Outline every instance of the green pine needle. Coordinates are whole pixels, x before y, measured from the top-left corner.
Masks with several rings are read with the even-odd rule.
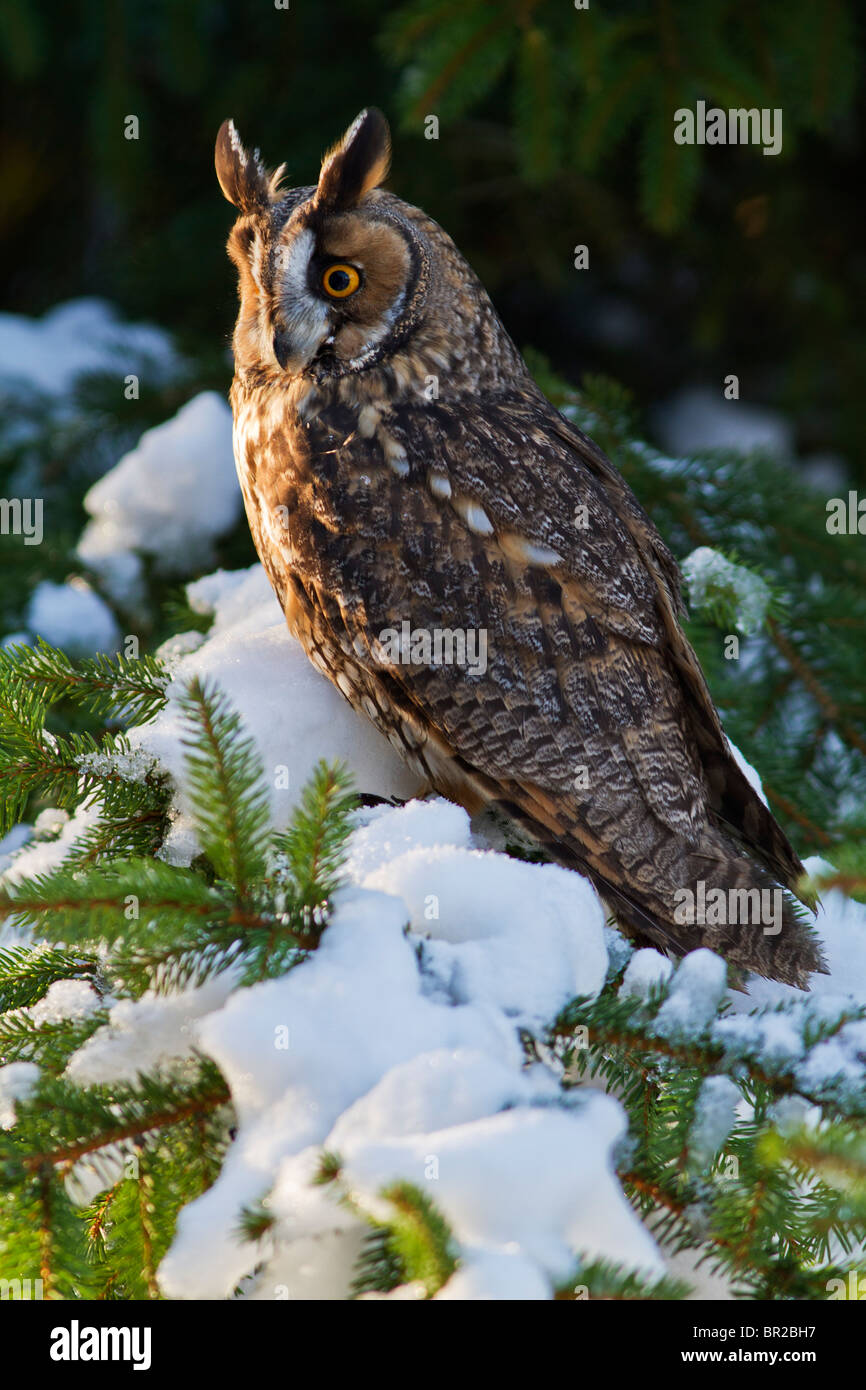
[[[241,902],[251,897],[255,882],[264,875],[266,862],[265,850],[269,816],[261,762],[252,739],[245,735],[239,715],[231,709],[224,695],[194,679],[182,701],[188,732],[183,741],[191,802],[200,843],[218,876],[231,884]]]

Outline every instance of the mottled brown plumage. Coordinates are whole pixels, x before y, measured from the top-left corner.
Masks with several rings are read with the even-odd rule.
[[[558,860],[590,875],[619,919],[638,938],[679,954],[707,944],[735,965],[802,986],[821,957],[788,896],[777,935],[751,920],[682,922],[675,913],[682,889],[770,889],[793,885],[803,869],[782,831],[733,761],[694,653],[678,624],[682,613],[677,566],[621,476],[596,446],[552,407],[536,387],[477,279],[444,231],[422,212],[380,188],[390,153],[384,117],[365,111],[324,161],[318,185],[284,191],[226,122],[217,139],[216,168],[223,191],[241,212],[228,243],[241,280],[232,397],[238,470],[254,541],[295,636],[356,709],[376,724],[433,788],[475,810],[492,805],[517,821]],[[421,649],[396,660],[387,637],[407,621],[413,633],[448,629],[487,634],[487,665],[436,664]]]

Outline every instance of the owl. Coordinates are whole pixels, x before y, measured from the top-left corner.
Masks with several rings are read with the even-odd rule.
[[[324,158],[316,185],[286,188],[283,166],[270,174],[227,120],[218,133],[215,160],[220,188],[239,213],[227,245],[239,277],[240,307],[233,339],[235,374],[231,391],[236,462],[252,537],[291,630],[317,668],[388,738],[427,786],[475,813],[489,808],[513,822],[554,860],[589,877],[621,927],[639,942],[678,955],[706,945],[732,964],[802,988],[823,963],[802,909],[790,894],[804,870],[785,835],[732,756],[696,657],[679,624],[684,612],[676,563],[624,480],[600,449],[545,399],[504,329],[482,285],[445,231],[422,211],[382,188],[391,155],[388,125],[380,111],[367,109]]]

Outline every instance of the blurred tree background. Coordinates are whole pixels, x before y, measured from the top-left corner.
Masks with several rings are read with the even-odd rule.
[[[292,181],[314,182],[320,155],[364,104],[380,105],[396,127],[392,187],[433,214],[450,232],[484,280],[517,344],[535,346],[572,381],[591,368],[625,383],[643,409],[686,385],[738,374],[742,399],[781,409],[792,419],[798,452],[837,452],[863,477],[861,399],[866,369],[866,260],[862,214],[861,23],[852,0],[755,0],[746,6],[721,0],[590,0],[585,10],[565,0],[420,0],[407,4],[306,0],[231,4],[221,0],[73,0],[58,11],[23,0],[0,0],[3,123],[0,220],[7,309],[36,314],[73,295],[105,294],[131,316],[149,318],[173,330],[205,383],[226,387],[235,284],[223,247],[231,217],[212,176],[212,140],[227,113],[270,163],[286,160]],[[767,158],[759,148],[676,146],[672,112],[700,99],[724,107],[782,108],[784,150]],[[588,245],[590,269],[575,270],[573,247]],[[439,139],[425,139],[425,117],[439,117]],[[139,139],[124,138],[128,115],[139,117]]]

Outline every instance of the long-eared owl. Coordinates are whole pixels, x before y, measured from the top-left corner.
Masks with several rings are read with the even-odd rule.
[[[556,860],[589,876],[621,924],[638,939],[679,954],[705,944],[734,965],[803,987],[822,962],[813,938],[789,892],[803,870],[786,837],[733,759],[693,650],[678,623],[683,613],[677,565],[624,480],[598,447],[544,399],[502,325],[484,289],[448,235],[427,215],[381,187],[389,164],[389,132],[381,112],[363,111],[324,159],[316,186],[288,188],[244,148],[231,121],[218,132],[215,166],[223,192],[240,212],[227,246],[239,274],[240,308],[234,335],[235,376],[232,391],[237,465],[253,540],[294,635],[356,710],[386,734],[429,786],[474,811],[490,806],[516,822]],[[768,920],[756,904],[779,903]]]

